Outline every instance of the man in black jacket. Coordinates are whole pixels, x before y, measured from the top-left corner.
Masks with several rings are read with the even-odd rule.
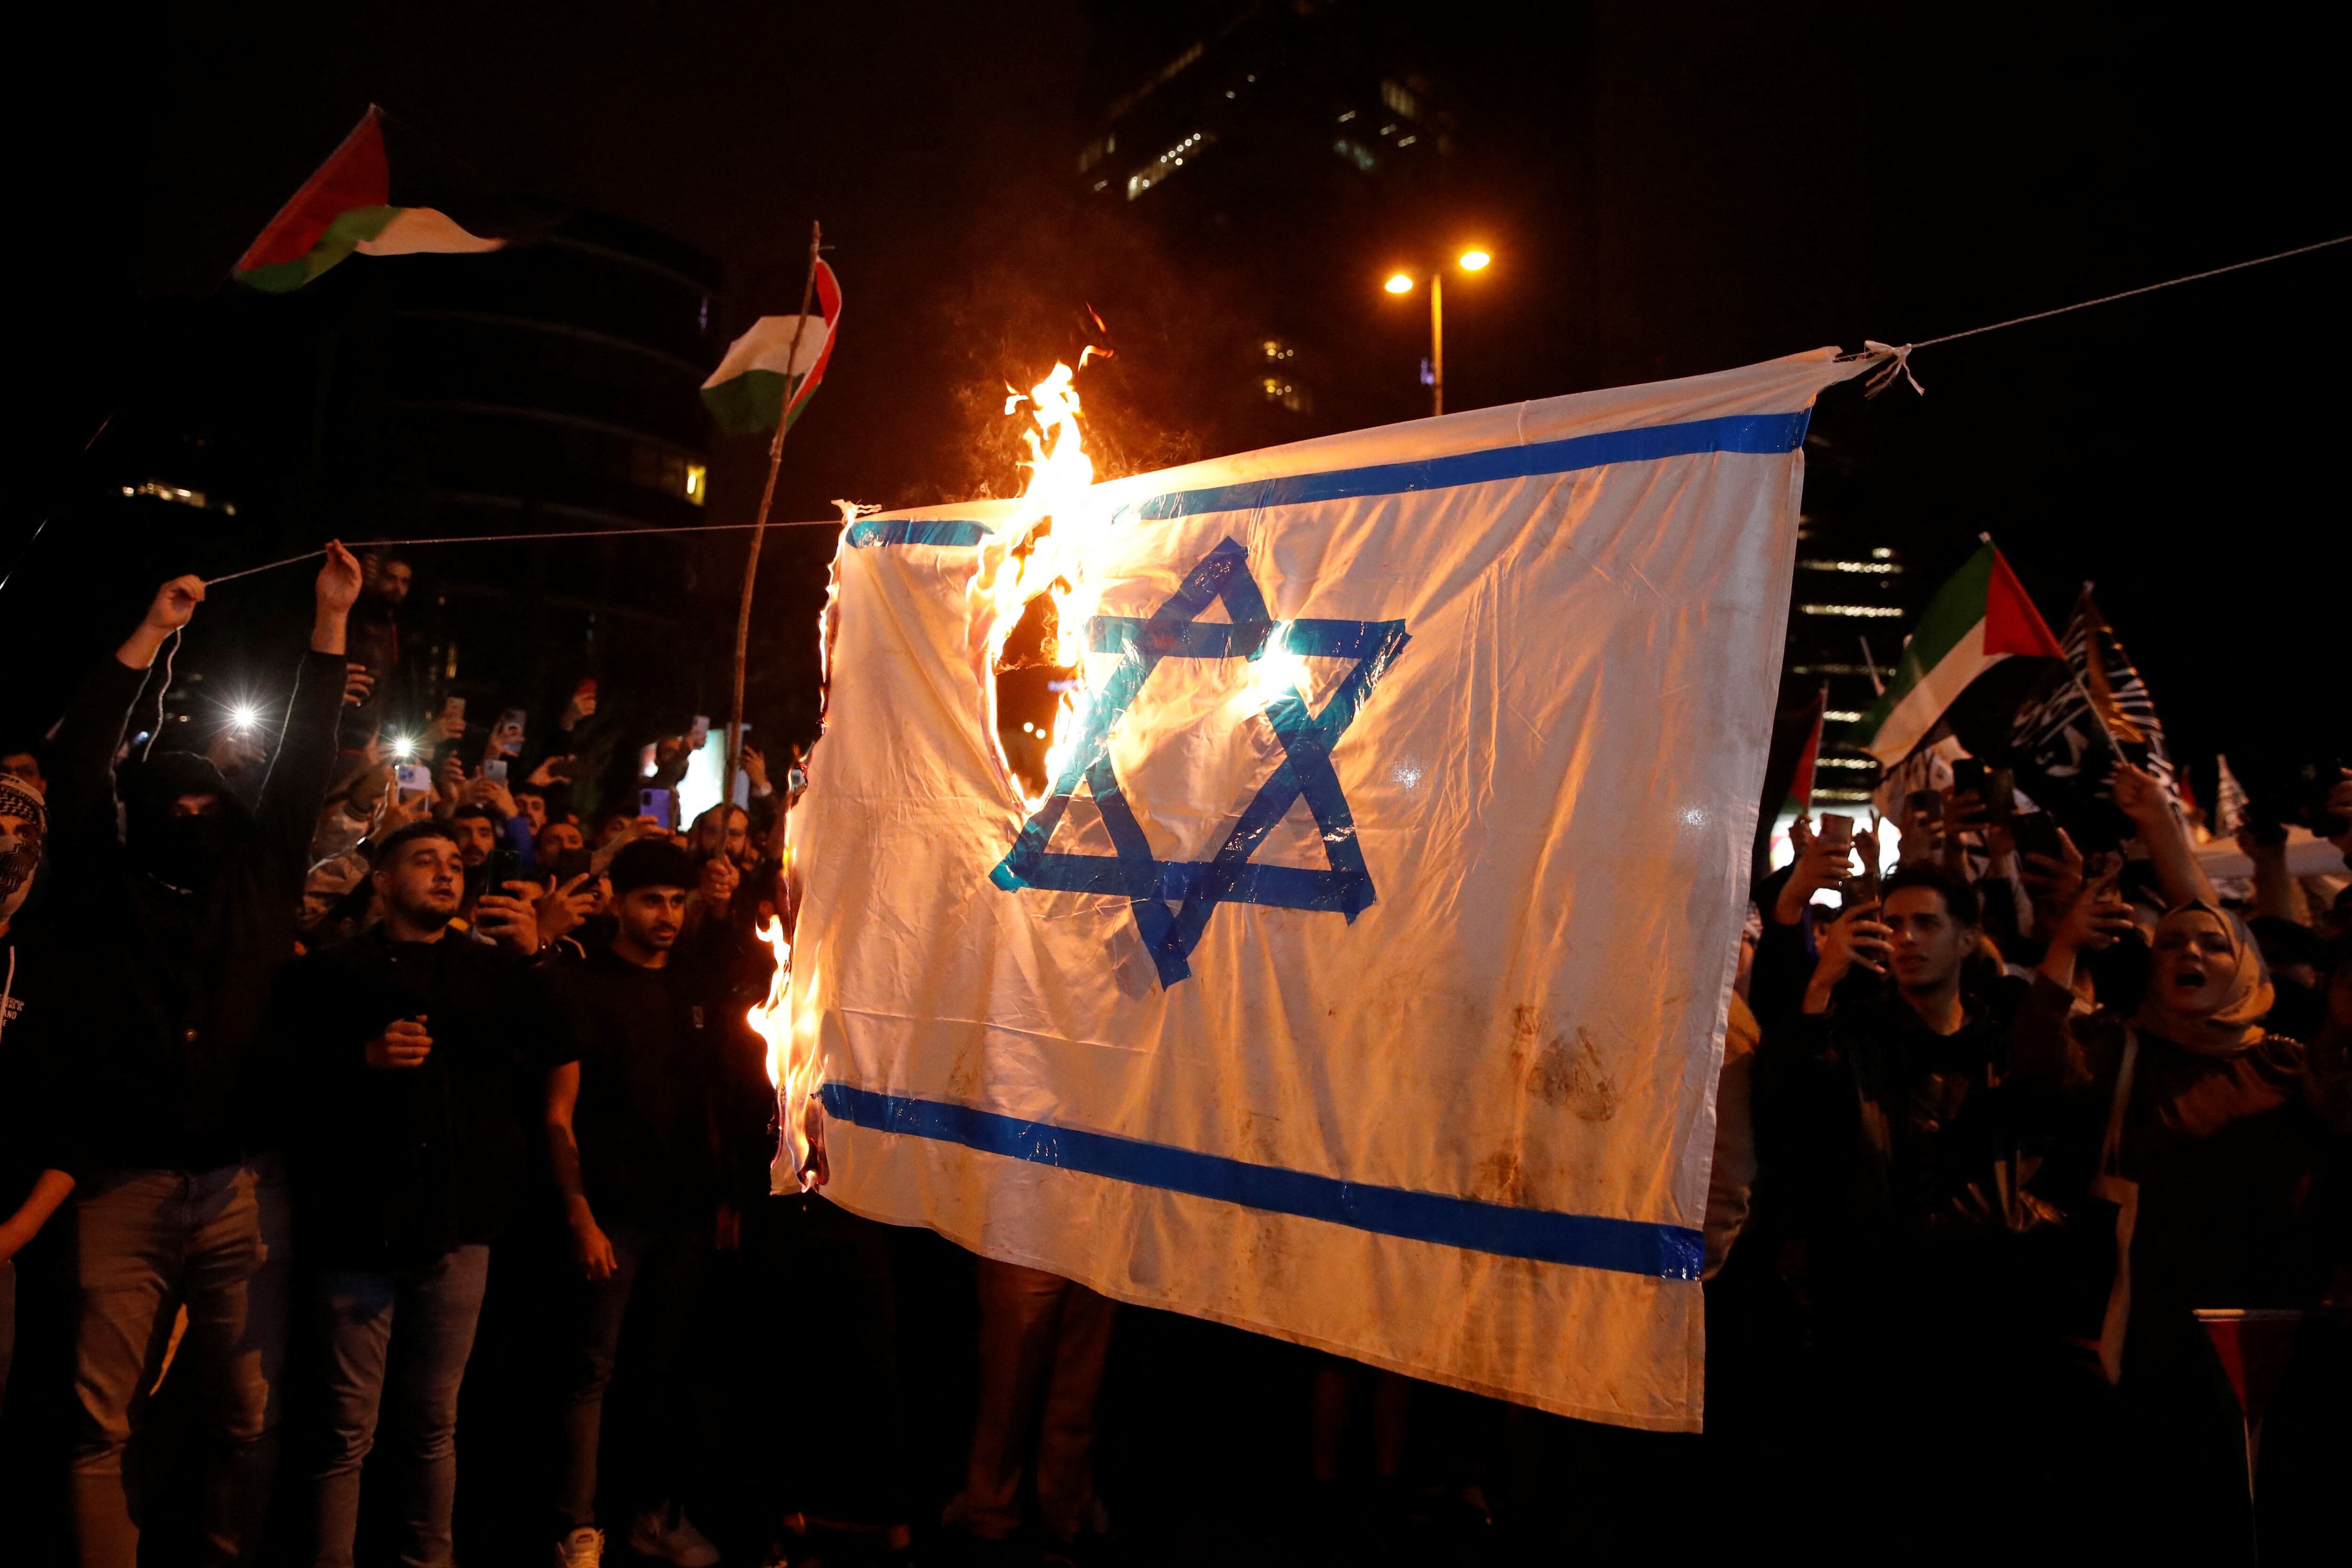
[[[538,1019],[524,966],[539,947],[531,903],[499,892],[478,900],[478,921],[495,945],[452,932],[465,876],[457,841],[446,824],[428,819],[400,827],[381,845],[372,877],[385,919],[355,941],[301,958],[283,971],[264,1032],[268,1049],[287,1063],[296,1094],[289,1142],[298,1239],[322,1347],[325,1431],[313,1473],[320,1568],[351,1568],[363,1468],[388,1387],[405,1485],[404,1563],[436,1568],[451,1563],[457,1400],[488,1280],[490,1242],[505,1228],[523,1155],[514,1090]]]
[[[1950,1528],[1980,1528],[2013,1499],[2019,1478],[1999,1470],[2003,1412],[2020,1418],[2032,1389],[2020,1338],[2018,1233],[2032,1221],[2030,1106],[2003,1088],[2009,1056],[2007,1020],[1999,1005],[1963,985],[1963,963],[1979,947],[1980,907],[1975,887],[1942,867],[1918,863],[1886,878],[1879,902],[1856,904],[1817,930],[1819,952],[1794,1006],[1766,1017],[1759,1056],[1790,1215],[1838,1439],[1854,1445],[1843,1467],[1861,1530],[1927,1516],[1940,1496],[1969,1497],[1973,1513]],[[1773,987],[1784,1005],[1793,987]]]
[[[93,1568],[134,1568],[140,1534],[122,1480],[135,1409],[164,1365],[176,1304],[188,1315],[179,1372],[202,1382],[207,1469],[199,1523],[205,1563],[249,1562],[268,1501],[285,1351],[289,1220],[274,1110],[279,1088],[258,1067],[253,1047],[273,973],[292,952],[308,843],[334,764],[337,716],[345,688],[345,620],[361,585],[357,561],[333,542],[316,581],[314,626],[268,777],[249,816],[202,758],[166,753],[129,771],[121,782],[125,832],[118,836],[115,759],[155,655],[189,623],[205,585],[191,575],[163,584],[131,637],[86,678],[57,735],[49,797],[53,897],[45,915],[44,978],[59,1016],[52,1037],[64,1058],[79,1294],[76,1379],[79,1413],[70,1486],[81,1563]]]

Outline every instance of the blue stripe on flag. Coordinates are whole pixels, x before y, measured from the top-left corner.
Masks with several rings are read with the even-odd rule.
[[[1394,464],[1252,481],[1157,496],[1136,504],[1132,514],[1146,521],[1416,491],[1701,453],[1780,454],[1794,450],[1803,440],[1810,420],[1810,409],[1788,414],[1731,416],[1679,424],[1615,431]]]
[[[854,523],[847,531],[846,542],[850,548],[866,548],[889,545],[925,545],[967,547],[979,544],[991,531],[981,523],[964,521],[894,519],[866,519]]]
[[[1699,1279],[1704,1256],[1702,1233],[1676,1226],[1518,1208],[1441,1194],[1359,1184],[1102,1133],[1022,1120],[951,1103],[886,1094],[835,1082],[824,1085],[821,1098],[828,1115],[869,1130],[960,1144],[983,1152],[1410,1239],[1532,1260],[1682,1280]]]

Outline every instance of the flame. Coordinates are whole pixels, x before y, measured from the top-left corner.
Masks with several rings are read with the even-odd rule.
[[[1029,455],[1030,481],[1011,524],[1018,539],[979,590],[996,616],[990,666],[993,667],[1027,605],[1041,595],[1052,600],[1059,628],[1080,626],[1093,613],[1096,595],[1088,587],[1084,560],[1102,521],[1083,502],[1094,480],[1094,466],[1084,447],[1074,368],[1058,361],[1046,377],[1024,395],[1009,386],[1005,411],[1009,416],[1026,402],[1035,428],[1022,432]],[[1046,727],[1046,788],[1066,764],[1081,726],[1084,671],[1082,652],[1048,648],[1047,660],[1057,664],[1066,656],[1077,668],[1078,684],[1062,693]],[[1088,345],[1082,353],[1079,365],[1109,351]],[[1026,799],[1033,812],[1045,803],[1042,792]]]
[[[776,963],[767,999],[746,1013],[747,1021],[766,1043],[765,1068],[777,1096],[781,1156],[789,1154],[792,1168],[804,1191],[814,1183],[809,1131],[811,1105],[821,1077],[820,1055],[813,1039],[795,1053],[791,1018],[793,992],[791,945],[783,920],[771,917],[757,933],[769,945]]]

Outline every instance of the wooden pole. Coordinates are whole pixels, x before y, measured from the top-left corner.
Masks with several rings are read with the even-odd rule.
[[[814,275],[821,246],[821,223],[813,223],[807,271],[800,310],[786,361],[786,404],[772,438],[768,470],[751,542],[741,590],[732,665],[732,697],[726,741],[726,762],[721,806],[732,806],[735,781],[741,770],[746,654],[758,565],[781,465],[781,457],[789,424],[788,415],[796,386],[791,378],[813,298]]]
[[[1444,378],[1442,306],[1442,270],[1433,269],[1430,279],[1433,410],[1434,416],[1444,413]]]

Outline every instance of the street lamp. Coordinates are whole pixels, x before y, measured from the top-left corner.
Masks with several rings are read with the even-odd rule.
[[[1442,268],[1432,268],[1428,275],[1431,308],[1431,332],[1432,351],[1430,361],[1433,415],[1444,414],[1443,302]],[[1479,272],[1490,265],[1494,258],[1488,251],[1475,247],[1463,250],[1454,261],[1465,272]],[[1382,287],[1392,295],[1408,294],[1415,285],[1415,279],[1409,271],[1400,270],[1391,274]]]

